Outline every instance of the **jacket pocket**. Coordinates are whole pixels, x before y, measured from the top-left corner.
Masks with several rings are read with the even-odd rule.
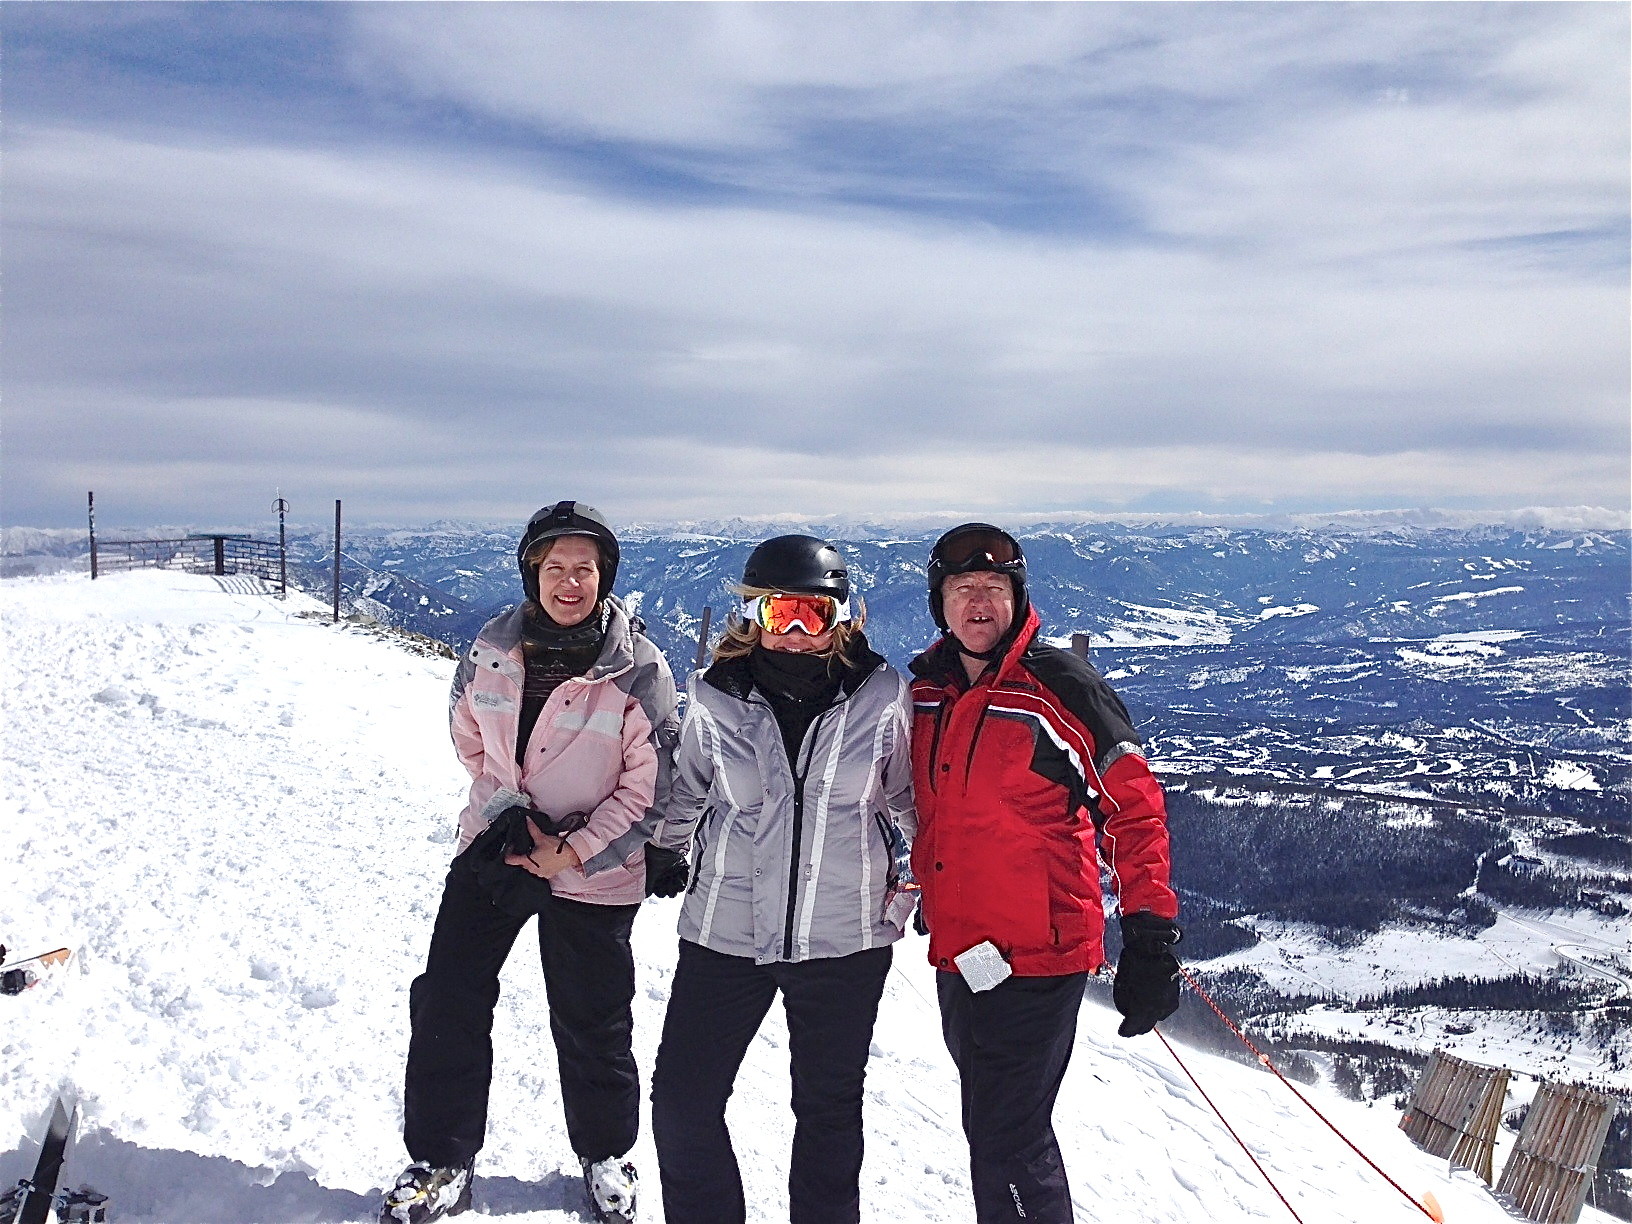
[[[1055,936],[1050,911],[1051,884],[1048,852],[1043,844],[1035,843],[1014,845],[996,853],[998,866],[987,874],[985,888],[991,921],[991,941],[1007,954],[1015,950],[1036,950],[1052,946]]]
[[[688,895],[697,888],[702,872],[702,867],[712,831],[716,809],[711,805],[705,809],[694,834],[691,847],[692,853],[690,873],[685,891]]]

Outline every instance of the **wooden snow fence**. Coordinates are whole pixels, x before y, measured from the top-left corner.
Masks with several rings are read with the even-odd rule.
[[[1410,1138],[1431,1155],[1445,1158],[1452,1164],[1475,1171],[1488,1186],[1493,1180],[1494,1149],[1510,1072],[1466,1061],[1436,1049],[1418,1080],[1400,1126]]]
[[[1578,1218],[1614,1113],[1614,1099],[1586,1088],[1543,1083],[1530,1107],[1514,1149],[1509,1157],[1495,1191],[1519,1211],[1539,1224],[1571,1224]]]

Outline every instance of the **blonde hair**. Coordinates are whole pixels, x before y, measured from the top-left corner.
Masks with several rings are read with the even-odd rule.
[[[712,658],[714,662],[747,656],[760,641],[763,632],[758,624],[739,616],[728,616],[725,630],[712,648]],[[865,602],[855,595],[852,599],[852,620],[834,626],[832,641],[827,649],[817,654],[830,660],[835,656],[848,667],[856,666],[849,658],[849,644],[866,623]],[[735,585],[730,589],[745,601],[778,592],[772,588]]]

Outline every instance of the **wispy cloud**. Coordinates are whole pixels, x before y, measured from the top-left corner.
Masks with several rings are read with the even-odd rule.
[[[249,481],[299,488],[319,501],[358,488],[381,513],[498,515],[569,484],[644,517],[968,507],[1327,509],[1627,502],[1627,11],[1613,5],[275,5],[114,7],[111,27],[62,7],[6,8],[6,518],[60,522],[90,481],[125,482],[134,512],[174,518],[191,504],[229,506]]]

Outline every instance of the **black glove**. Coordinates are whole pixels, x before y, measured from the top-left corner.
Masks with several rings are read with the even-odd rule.
[[[541,836],[563,837],[584,827],[590,819],[590,812],[576,812],[557,818],[539,810],[513,804],[501,812],[492,823],[496,825],[502,824],[505,829],[505,853],[526,857],[531,854]]]
[[[535,847],[529,817],[539,815],[516,805],[499,813],[455,860],[454,867],[470,872],[482,891],[495,906],[514,918],[525,918],[542,911],[550,902],[552,894],[549,881],[533,875],[524,868],[508,865],[503,860],[507,853],[527,854]]]
[[[500,813],[492,823],[503,830],[503,853],[527,857],[535,849],[536,843],[532,818],[539,814],[526,807],[513,805]]]
[[[1123,946],[1113,986],[1113,1003],[1124,1018],[1117,1033],[1124,1038],[1147,1033],[1177,1010],[1180,999],[1179,964],[1170,949],[1181,939],[1181,932],[1172,920],[1161,918],[1145,910],[1121,918]]]
[[[647,896],[670,897],[677,895],[684,890],[689,880],[690,870],[688,859],[683,852],[663,848],[649,842],[645,845],[645,890]]]

